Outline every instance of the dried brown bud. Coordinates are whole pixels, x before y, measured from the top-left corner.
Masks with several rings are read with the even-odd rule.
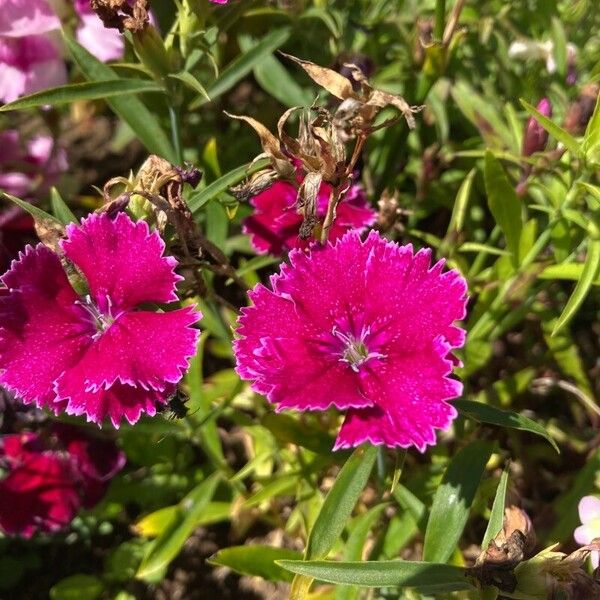
[[[265,169],[254,174],[250,179],[245,181],[234,187],[230,188],[230,191],[239,203],[246,203],[252,198],[270,187],[278,178],[277,172],[271,169]]]

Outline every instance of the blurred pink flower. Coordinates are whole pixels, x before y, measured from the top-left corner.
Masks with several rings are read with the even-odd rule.
[[[103,22],[91,8],[89,0],[75,0],[75,9],[79,17],[79,23],[76,29],[76,40],[93,55],[100,60],[104,62],[121,59],[124,53],[124,44],[123,35],[116,29],[105,28]]]
[[[28,538],[37,532],[56,532],[67,526],[81,507],[90,508],[99,502],[105,493],[109,482],[125,465],[125,456],[112,442],[88,437],[80,428],[57,424],[49,434],[24,433],[4,435],[0,441],[0,463],[7,473],[0,481],[0,529],[6,534]]]
[[[596,538],[600,538],[600,498],[593,496],[585,496],[580,501],[578,507],[579,516],[582,525],[576,528],[574,532],[574,538],[577,543],[581,545],[588,545]],[[594,568],[598,568],[600,561],[600,557],[598,552],[595,551],[590,554]]]
[[[298,235],[303,218],[296,210],[297,189],[289,182],[277,181],[270,187],[252,198],[250,202],[255,209],[254,214],[243,221],[243,231],[251,236],[251,243],[257,252],[279,255],[294,248],[308,248],[310,240],[301,240]],[[362,231],[376,221],[376,212],[369,206],[364,192],[359,185],[352,185],[337,209],[337,216],[328,236],[333,242],[351,229]],[[325,215],[332,187],[324,183],[320,188],[317,200],[317,216],[322,220]]]
[[[46,192],[57,180],[59,175],[67,170],[68,166],[66,154],[63,148],[57,148],[53,139],[49,136],[39,135],[24,141],[17,130],[5,130],[0,133],[0,189],[12,195],[25,199],[30,199]]]
[[[456,270],[443,272],[444,260],[431,267],[431,251],[427,249],[414,253],[412,247],[389,242],[373,231],[363,243],[357,232],[348,232],[334,244],[312,246],[309,252],[294,250],[289,255],[290,265],[282,264],[280,273],[271,277],[271,290],[259,283],[250,294],[253,305],[242,310],[234,348],[239,376],[252,382],[252,388],[277,405],[277,410],[290,409],[323,411],[333,406],[347,412],[334,449],[356,446],[364,442],[392,447],[416,447],[421,451],[436,441],[435,430],[447,428],[458,413],[447,401],[461,394],[462,384],[450,377],[453,365],[452,349],[463,346],[466,333],[453,323],[465,316],[466,282]]]
[[[150,232],[146,222],[134,222],[123,212],[112,221],[106,214],[92,214],[78,225],[72,224],[67,227],[65,240],[60,243],[65,256],[77,267],[87,281],[90,294],[81,298],[71,286],[58,256],[42,244],[27,249],[1,279],[9,292],[0,298],[0,382],[27,403],[77,415],[85,414],[88,420],[100,424],[107,416],[117,428],[122,419],[134,424],[143,413],[154,415],[158,407],[168,401],[195,351],[199,331],[192,327],[201,316],[193,307],[157,312],[141,308],[145,303],[169,303],[177,300],[175,285],[181,278],[173,272],[177,262],[173,257],[162,257],[165,246],[157,232]]]
[[[29,35],[21,37],[0,37],[0,101],[8,103],[23,95],[64,84],[67,79],[66,68],[58,47],[51,38],[41,35]]]

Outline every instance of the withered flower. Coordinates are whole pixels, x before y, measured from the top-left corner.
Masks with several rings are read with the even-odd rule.
[[[104,24],[105,27],[117,29],[122,32],[126,30],[134,32],[143,30],[146,26],[149,20],[149,0],[136,0],[130,3],[128,0],[90,0],[90,5]]]

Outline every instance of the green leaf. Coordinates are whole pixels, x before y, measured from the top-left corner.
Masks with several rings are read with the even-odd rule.
[[[596,101],[595,109],[586,129],[582,145],[582,150],[585,155],[587,160],[593,163],[600,163],[600,95]],[[582,184],[587,186],[590,184]]]
[[[289,582],[294,578],[291,574],[277,564],[275,560],[301,560],[301,553],[292,549],[271,547],[262,545],[250,545],[248,546],[234,546],[220,550],[207,560],[210,564],[228,567],[237,572],[246,575],[256,576],[269,581],[284,581]]]
[[[88,575],[80,574],[76,574],[63,579],[51,588],[49,594],[51,600],[95,600],[100,597],[104,589],[101,581],[95,577]]]
[[[551,335],[556,335],[562,328],[566,326],[575,315],[586,297],[589,290],[600,271],[600,239],[589,239],[588,250],[581,276],[576,285],[574,290],[560,316]]]
[[[184,544],[196,527],[198,520],[212,498],[220,479],[220,473],[215,473],[209,477],[188,494],[179,504],[179,513],[177,517],[163,533],[151,544],[150,549],[139,568],[136,577],[141,578],[146,578],[164,569],[179,553]]]
[[[168,74],[170,78],[176,79],[182,82],[186,85],[192,90],[196,92],[200,95],[205,97],[206,100],[210,102],[211,98],[209,97],[207,92],[203,85],[199,82],[197,78],[190,73],[186,71],[181,72],[172,74]]]
[[[548,280],[564,280],[577,281],[581,279],[584,267],[584,263],[563,263],[555,265],[551,265],[545,268],[542,272],[538,274],[538,278]],[[597,276],[592,283],[594,285],[600,285],[600,276]]]
[[[491,542],[502,529],[504,521],[504,513],[507,487],[508,483],[508,468],[506,467],[501,476],[496,492],[490,516],[483,539],[481,546],[482,551],[486,550]]]
[[[56,187],[52,187],[50,194],[52,210],[56,218],[64,225],[77,221],[77,219],[64,200],[58,191]]]
[[[380,518],[383,511],[389,504],[379,504],[354,519],[351,525],[351,531],[345,546],[344,557],[344,561],[354,561],[361,560],[367,538],[370,531]],[[341,585],[336,588],[335,600],[356,600],[358,597],[358,589],[353,586],[345,586]]]
[[[266,167],[271,162],[267,159],[261,159],[261,160],[238,167],[213,182],[202,190],[191,193],[187,201],[187,203],[192,213],[195,214],[205,205],[214,198],[247,177]]]
[[[25,96],[7,104],[0,106],[0,112],[38,107],[46,105],[58,105],[85,100],[95,100],[118,96],[147,92],[164,92],[163,88],[155,82],[138,79],[110,79],[106,81],[97,81],[72,84],[48,89]]]
[[[424,538],[423,556],[424,560],[432,562],[446,562],[455,550],[458,542],[468,519],[471,505],[488,461],[495,445],[484,441],[474,441],[459,451],[449,463],[441,483],[435,494]]]
[[[567,42],[564,29],[560,19],[556,17],[552,17],[552,36],[554,44],[553,53],[556,64],[558,74],[565,78],[567,71]]]
[[[425,562],[416,562],[398,560],[386,561],[351,562],[319,561],[294,561],[284,560],[278,562],[282,567],[298,574],[310,577],[326,582],[336,584],[347,584],[368,587],[414,587],[431,592],[451,591],[470,588],[463,569],[455,566]]]
[[[574,156],[580,156],[581,152],[580,146],[576,139],[572,137],[569,133],[554,123],[542,114],[534,107],[521,98],[520,102],[527,112],[535,118],[546,131],[565,146]]]
[[[219,96],[232,88],[242,79],[251,72],[256,65],[266,56],[270,55],[274,51],[285,43],[289,38],[292,29],[287,28],[276,29],[272,31],[264,37],[249,51],[242,54],[224,69],[216,80],[208,87],[207,94],[213,101]],[[196,109],[206,103],[206,98],[202,95],[189,105],[191,110]]]
[[[267,55],[260,60],[253,70],[254,76],[261,87],[285,106],[289,107],[300,106],[309,106],[313,99],[312,95],[298,84],[277,58],[272,55]],[[238,35],[238,41],[243,52],[249,52],[255,44],[254,40],[248,35]]]
[[[425,531],[426,525],[426,507],[421,500],[414,495],[410,490],[399,483],[393,491],[393,495],[398,504],[407,511],[418,525],[421,531]]]
[[[326,556],[339,538],[347,524],[357,501],[368,480],[377,455],[377,447],[369,445],[357,448],[339,472],[332,487],[327,495],[308,537],[307,546],[305,555],[307,559],[322,558]]]
[[[114,112],[127,123],[149,152],[159,155],[173,163],[177,164],[177,154],[167,136],[152,113],[148,109],[138,98],[131,96],[113,97],[106,102]],[[114,70],[97,59],[71,37],[63,31],[64,40],[74,60],[85,77],[90,81],[94,82],[112,80],[119,80],[118,76]]]
[[[491,152],[486,152],[484,173],[485,185],[490,210],[496,222],[503,232],[506,240],[507,246],[512,255],[514,266],[518,264],[520,238],[522,229],[522,206],[500,163]]]
[[[453,405],[464,415],[477,421],[480,422],[529,432],[544,438],[550,443],[557,452],[559,452],[559,448],[546,429],[535,421],[512,411],[505,410],[480,402],[463,399],[453,400]]]
[[[60,225],[60,221],[53,216],[34,205],[0,190],[1,195],[10,201],[16,204],[21,208],[30,214],[34,219],[39,220],[49,220],[54,222]]]
[[[466,212],[471,192],[474,177],[476,173],[476,169],[474,167],[467,175],[461,184],[456,197],[448,229],[448,233],[462,231]]]

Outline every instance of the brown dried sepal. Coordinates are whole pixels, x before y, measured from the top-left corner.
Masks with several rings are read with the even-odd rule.
[[[361,134],[368,135],[373,129],[375,120],[380,111],[387,106],[392,106],[400,111],[410,128],[415,128],[414,113],[419,112],[424,107],[418,106],[410,106],[402,96],[379,90],[373,88],[360,68],[353,64],[343,65],[350,70],[354,79],[360,86],[359,90],[355,91],[350,80],[335,71],[295,57],[282,53],[286,57],[300,65],[315,82],[337,98],[342,100],[335,117],[336,126],[343,132],[343,137],[350,139]],[[396,119],[385,122],[375,128],[390,125]]]
[[[149,0],[135,0],[132,5],[126,0],[90,0],[90,6],[102,21],[105,27],[117,29],[121,32],[128,30],[134,32],[140,31],[144,29],[149,21]]]
[[[278,173],[272,169],[265,169],[256,173],[247,180],[231,188],[230,191],[239,203],[247,203],[253,197],[271,187],[278,177]]]
[[[535,537],[529,517],[523,510],[515,506],[509,506],[505,510],[503,527],[494,538],[486,549],[481,552],[474,566],[467,571],[469,575],[479,580],[482,585],[487,586],[493,585],[504,591],[511,593],[515,590],[517,583],[513,570],[520,564],[535,545]]]

